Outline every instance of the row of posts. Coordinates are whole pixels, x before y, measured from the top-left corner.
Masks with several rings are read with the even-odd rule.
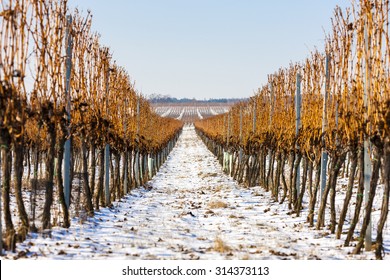
[[[71,102],[70,93],[70,78],[72,66],[72,48],[73,42],[71,34],[72,17],[68,14],[67,18],[66,41],[67,46],[66,57],[66,85],[65,89],[67,106],[66,108],[68,119],[68,126],[70,123]],[[147,162],[148,174],[149,178],[154,176],[158,168],[166,158],[168,154],[172,149],[177,138],[172,141],[170,141],[168,145],[162,152],[155,155],[147,154],[142,161]],[[64,167],[64,191],[66,204],[69,209],[70,202],[70,175],[71,141],[69,138],[65,144]],[[110,178],[110,145],[106,142],[104,154],[104,162],[105,178],[104,182],[105,204],[110,206],[110,190],[109,186]],[[135,164],[134,162],[136,178],[135,178],[137,185],[140,185],[143,180],[143,168],[140,164],[140,157],[141,155],[138,147],[135,152]],[[137,130],[136,132],[137,142],[139,142],[140,125],[140,100],[138,97],[136,106]],[[128,174],[127,161],[125,158],[124,163],[125,167],[124,182],[124,192],[128,193]],[[109,86],[110,72],[109,65],[107,65],[106,74],[106,96],[108,97],[109,93]],[[106,99],[106,114],[109,115],[108,98]],[[124,132],[127,128],[127,124],[124,118]],[[125,100],[125,106],[127,106],[127,100]]]
[[[369,139],[365,136],[364,145],[364,191],[365,203],[367,204],[368,200],[372,170],[370,156],[370,144]],[[229,150],[229,140],[231,132],[231,116],[229,112],[225,118],[225,127],[227,127],[227,142],[227,147],[224,151],[223,156],[223,169],[226,173],[231,175],[233,171],[233,154]],[[322,129],[322,136],[327,129],[328,125],[327,107],[329,95],[329,89],[330,77],[329,70],[330,56],[326,54],[325,63],[326,74],[325,78],[324,99],[323,106]],[[321,198],[323,194],[327,183],[328,155],[326,149],[324,135],[322,137],[321,167],[320,180],[320,184]],[[301,74],[297,72],[296,79],[296,92],[295,97],[296,119],[296,136],[298,136],[301,125],[301,109],[302,105],[301,88]],[[364,94],[364,107],[367,108],[368,93],[370,82],[370,69],[368,65],[365,65]],[[372,233],[371,218],[370,221],[365,238],[365,247],[366,251],[370,251],[372,247]],[[272,83],[269,84],[270,92],[270,102],[271,106],[270,113],[269,124],[271,127],[274,108],[274,96]],[[256,134],[256,101],[253,102],[253,119],[252,132]],[[242,108],[240,110],[240,143],[242,143]],[[300,194],[300,176],[297,176],[296,190],[298,195]],[[242,161],[242,149],[240,146],[239,155],[239,160]],[[336,127],[338,124],[338,114],[336,111]],[[298,166],[298,174],[300,174],[300,166]],[[364,116],[367,120],[367,111]],[[366,47],[366,51],[368,51],[368,44]],[[299,150],[299,145],[295,148]]]

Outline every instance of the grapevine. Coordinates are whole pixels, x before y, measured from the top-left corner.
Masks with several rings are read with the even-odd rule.
[[[318,229],[327,227],[340,238],[345,218],[345,213],[351,202],[352,189],[356,178],[358,182],[355,212],[345,242],[346,247],[350,244],[358,220],[363,218],[363,227],[360,232],[358,245],[353,252],[359,253],[362,247],[371,211],[372,200],[375,195],[380,173],[384,183],[381,214],[377,229],[376,257],[381,259],[382,249],[382,231],[387,219],[389,199],[390,141],[390,120],[389,69],[390,55],[389,32],[389,2],[381,0],[361,0],[345,10],[336,7],[332,20],[333,31],[325,37],[325,54],[315,50],[303,63],[293,63],[269,76],[267,85],[263,86],[248,102],[236,105],[226,114],[195,122],[199,134],[224,165],[226,171],[239,181],[251,186],[258,184],[271,192],[275,200],[282,202],[287,201],[289,208],[298,216],[301,212],[303,195],[307,191],[309,199],[307,222]],[[370,140],[372,174],[369,193],[369,200],[363,215],[363,178],[364,174],[363,161],[363,144],[366,138]],[[337,180],[343,172],[349,174],[348,190],[339,220],[335,209],[336,187]],[[324,148],[329,156],[328,175],[325,189],[320,196],[321,152]],[[302,77],[301,84],[302,95],[301,124],[296,134],[296,105],[294,101],[296,96],[298,72]],[[323,115],[324,97],[324,86],[330,94]],[[330,215],[329,224],[325,224],[325,210],[330,204]],[[326,60],[328,60],[329,78],[326,77]],[[345,172],[346,166],[350,166],[350,170]],[[325,130],[321,130],[325,120]],[[298,174],[301,165],[303,170]]]

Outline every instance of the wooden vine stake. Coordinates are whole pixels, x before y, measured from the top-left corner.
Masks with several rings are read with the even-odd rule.
[[[136,124],[136,142],[139,144],[140,138],[139,139],[140,129],[140,96],[137,96],[136,116],[137,123]],[[140,145],[137,145],[135,157],[135,172],[136,182],[138,186],[141,184],[139,164],[139,157],[140,155],[139,146]]]
[[[227,145],[224,149],[223,156],[223,170],[226,174],[228,171],[228,144]],[[227,116],[225,113],[224,118],[224,123],[223,127],[227,130],[223,132],[226,133],[226,143],[228,143],[228,123],[227,125],[228,119],[227,121]]]
[[[325,66],[325,81],[324,100],[323,105],[322,126],[322,142],[321,163],[321,197],[322,197],[326,186],[327,178],[327,174],[328,154],[325,145],[325,138],[324,136],[327,129],[328,124],[327,113],[327,107],[329,91],[329,77],[330,79],[329,70],[329,54],[326,55]]]
[[[124,179],[123,184],[124,192],[125,196],[128,192],[128,148],[126,148],[124,154],[123,158],[124,170]],[[127,130],[127,119],[125,119],[129,116],[127,115],[128,107],[128,97],[126,96],[124,104],[125,106],[124,113],[125,111],[125,117],[123,121],[124,131],[124,135],[126,138]]]
[[[107,141],[105,147],[104,159],[105,165],[105,205],[108,206],[110,205],[110,192],[109,188],[110,174],[110,163],[109,165],[110,159],[110,147],[108,141],[109,134],[108,136],[107,134]],[[109,83],[110,71],[109,64],[107,61],[106,78],[106,111],[107,117],[108,119],[109,113],[108,101],[109,97]]]
[[[243,118],[242,111],[242,107],[240,104],[239,119],[239,142],[240,146],[239,151],[239,162],[241,162],[242,161],[243,153],[242,145],[243,141],[242,142],[243,134]]]
[[[256,106],[257,108],[256,99],[253,104],[253,122],[252,129],[254,136],[256,133]]]

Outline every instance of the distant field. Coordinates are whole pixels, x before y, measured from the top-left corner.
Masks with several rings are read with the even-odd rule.
[[[173,104],[166,103],[162,104],[152,104],[152,108],[154,109],[157,114],[163,117],[168,117],[180,120],[187,122],[192,122],[198,119],[203,119],[212,116],[222,114],[227,112],[232,105],[224,104]]]

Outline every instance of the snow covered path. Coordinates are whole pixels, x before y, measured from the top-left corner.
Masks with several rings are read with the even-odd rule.
[[[124,259],[315,259],[340,259],[357,258],[361,259],[374,258],[373,253],[366,253],[358,256],[348,255],[352,248],[343,248],[340,241],[336,241],[333,236],[328,236],[325,232],[309,229],[304,222],[306,216],[297,218],[289,215],[287,207],[271,201],[270,196],[259,187],[248,189],[241,186],[223,173],[217,161],[197,136],[192,126],[186,126],[176,146],[159,172],[148,184],[146,188],[137,189],[110,208],[103,209],[93,218],[83,222],[73,221],[70,229],[54,228],[51,234],[51,238],[40,235],[34,235],[23,243],[18,245],[16,254],[9,254],[6,258],[18,257],[60,259],[105,259],[109,258]]]

